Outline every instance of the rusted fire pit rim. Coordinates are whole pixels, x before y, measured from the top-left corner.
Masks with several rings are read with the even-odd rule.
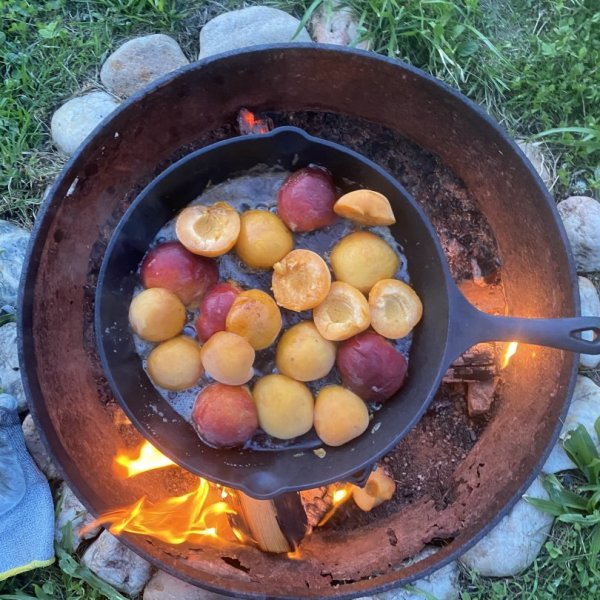
[[[382,62],[397,69],[400,76],[404,72],[441,89],[461,105],[465,111],[473,113],[486,125],[492,128],[500,140],[511,148],[534,181],[538,191],[552,212],[564,248],[569,249],[569,244],[553,200],[534,168],[517,145],[498,124],[479,106],[449,86],[421,70],[400,61],[362,50],[312,43],[294,43],[255,46],[241,51],[236,50],[202,59],[158,79],[126,100],[92,131],[69,160],[47,194],[40,207],[32,233],[20,282],[17,320],[19,361],[22,366],[22,379],[27,398],[43,398],[41,387],[30,359],[35,356],[32,337],[33,315],[33,295],[27,292],[34,289],[39,262],[46,238],[59,204],[53,201],[54,197],[64,198],[85,164],[85,157],[100,146],[100,134],[124,111],[186,73],[245,54],[251,59],[265,53],[296,51],[311,53],[350,54],[367,61]],[[436,554],[405,568],[411,573],[402,579],[377,585],[371,579],[353,583],[351,592],[338,595],[339,599],[360,597],[367,590],[372,594],[389,590],[427,576],[459,557],[495,527],[521,497],[538,475],[557,440],[569,405],[566,401],[550,441],[533,470],[516,492],[494,518],[475,534],[450,552],[443,548]],[[49,414],[42,401],[36,403],[30,402],[31,413],[47,450],[65,481],[89,511],[94,512],[88,498],[95,495],[84,480],[74,481],[66,473],[75,467],[60,443],[54,428],[41,428],[40,423],[50,423]],[[126,546],[156,566],[179,578],[195,583],[194,579],[159,560],[133,541],[135,536],[126,535],[119,538]],[[241,598],[265,598],[264,594],[239,591],[244,584],[224,581],[220,588],[203,583],[203,587],[217,593],[229,593]],[[572,302],[576,309],[576,315],[580,314],[579,297],[576,290],[577,275],[572,255],[567,250]],[[566,397],[570,400],[575,384],[578,361],[574,355]],[[297,596],[279,595],[275,598],[294,600]]]

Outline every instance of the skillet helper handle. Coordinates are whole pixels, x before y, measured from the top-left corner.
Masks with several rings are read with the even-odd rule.
[[[460,298],[455,298],[456,317],[452,322],[453,353],[460,354],[476,343],[488,341],[514,341],[556,348],[578,353],[596,355],[600,354],[600,317],[540,318],[535,319],[511,317],[495,316],[484,313],[475,308],[458,292]]]

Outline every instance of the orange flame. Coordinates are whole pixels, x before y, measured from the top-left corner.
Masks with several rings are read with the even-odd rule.
[[[109,525],[109,531],[116,535],[125,532],[151,536],[165,542],[176,545],[186,542],[195,542],[206,536],[218,539],[219,515],[235,514],[234,510],[221,500],[206,506],[211,486],[206,480],[200,478],[199,487],[190,493],[153,502],[149,501],[145,496],[132,505],[107,512],[85,527],[82,534],[98,525]]]
[[[176,464],[158,450],[146,440],[139,448],[135,456],[131,456],[124,452],[119,452],[114,459],[114,463],[123,469],[117,469],[117,472],[121,472],[124,468],[125,474],[124,478],[128,478],[152,470],[173,466]]]
[[[347,484],[334,484],[332,491],[332,505],[328,512],[324,516],[318,524],[319,527],[325,525],[333,516],[341,505],[345,503],[351,496],[352,484],[345,483]]]
[[[505,369],[508,365],[512,356],[517,352],[518,346],[518,342],[510,342],[508,345],[505,353],[502,360],[501,369]]]
[[[149,501],[145,495],[132,505],[118,508],[104,513],[82,529],[81,533],[91,530],[98,525],[108,525],[110,532],[116,535],[125,532],[150,536],[171,544],[180,544],[186,542],[194,542],[207,537],[216,538],[227,535],[231,530],[227,519],[219,518],[237,512],[224,501],[229,496],[226,490],[199,477],[198,487],[192,492],[179,496],[170,497],[156,501]],[[145,441],[133,455],[120,451],[114,460],[118,472],[125,479],[152,470],[175,466],[174,463],[149,443]],[[240,536],[232,532],[235,537],[240,540]]]

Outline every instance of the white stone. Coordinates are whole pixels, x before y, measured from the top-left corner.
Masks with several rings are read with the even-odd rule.
[[[229,596],[225,596],[218,594],[193,586],[162,571],[158,571],[152,578],[147,585],[144,591],[143,600],[228,600]]]
[[[538,555],[550,531],[554,517],[537,509],[525,500],[521,499],[491,532],[460,558],[461,562],[470,569],[474,569],[484,576],[503,577],[515,575],[530,566]],[[538,477],[527,491],[525,495],[537,498],[547,499],[548,497]]]
[[[28,450],[38,467],[46,476],[50,480],[61,478],[59,471],[54,464],[43,443],[36,428],[35,424],[30,414],[25,417],[22,424],[22,428],[25,441]]]
[[[199,59],[224,52],[254,45],[290,42],[312,42],[304,26],[295,38],[294,36],[300,24],[299,20],[285,12],[277,9],[264,6],[252,6],[244,9],[224,13],[211,20],[201,29]]]
[[[190,63],[189,62],[176,41],[162,33],[134,38],[124,43],[108,57],[101,69],[100,76],[102,82],[110,92],[120,97],[127,97],[140,90],[156,79]]]
[[[69,528],[71,531],[71,547],[67,549],[75,552],[79,546],[82,540],[87,540],[95,537],[100,533],[101,529],[99,525],[82,534],[81,529],[85,526],[91,523],[94,519],[68,486],[63,483],[60,487],[58,494],[58,498],[56,508],[55,531],[55,539],[59,544],[63,544],[63,538]]]
[[[127,548],[115,537],[107,531],[103,531],[96,541],[91,544],[82,557],[81,562],[102,579],[122,592],[135,596],[141,592],[150,578],[151,572],[151,564]]]
[[[562,442],[569,431],[573,430],[579,425],[585,426],[600,452],[600,442],[594,428],[594,423],[600,416],[600,387],[587,377],[578,376],[571,403],[561,431],[560,438],[543,468],[544,473],[554,473],[565,470],[577,468],[569,458],[562,447]]]
[[[600,317],[600,297],[594,285],[589,279],[579,276],[579,288],[581,307],[581,312],[582,316],[589,316]],[[600,365],[600,355],[580,354],[580,367],[593,369]],[[583,334],[584,339],[593,340],[593,332],[588,332]]]
[[[19,283],[24,260],[29,242],[30,234],[28,231],[14,224],[4,220],[0,220],[0,307],[6,305],[16,306],[18,293]]]
[[[17,329],[16,323],[8,323],[0,328],[0,390],[5,393],[15,396],[17,400],[19,413],[23,411],[27,408],[27,402],[21,378],[20,367],[18,358]]]
[[[315,10],[309,24],[311,34],[314,41],[318,43],[322,43],[349,46],[353,46],[363,49],[368,49],[369,45],[366,41],[358,43],[360,36],[357,20],[355,14],[350,8],[343,6],[336,0],[330,4],[328,3],[323,3]]]
[[[416,581],[408,586],[392,590],[385,592],[359,598],[356,600],[425,600],[425,598],[434,598],[437,600],[457,600],[460,594],[459,581],[459,568],[457,562],[452,562],[433,573],[429,576]],[[421,560],[437,552],[437,549],[433,547],[426,547],[423,551],[418,554],[409,562],[412,564]]]
[[[572,196],[560,202],[557,206],[558,211],[562,219],[570,243],[577,267],[579,272],[590,272],[600,270],[600,203],[592,198],[583,196]]]
[[[71,99],[61,106],[54,114],[51,121],[51,133],[54,144],[63,152],[68,155],[72,155],[89,134],[118,106],[118,102],[111,96],[105,92],[95,91],[82,96]]]
[[[533,166],[547,188],[551,189],[554,183],[554,179],[552,175],[552,167],[549,159],[543,152],[541,143],[538,142],[534,143],[521,140],[517,140],[517,144],[522,151]]]

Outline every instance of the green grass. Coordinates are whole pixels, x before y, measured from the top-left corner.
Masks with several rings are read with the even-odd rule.
[[[461,592],[461,600],[597,600],[600,596],[600,571],[593,563],[590,548],[592,534],[590,530],[557,523],[553,528],[552,532],[542,551],[532,566],[523,573],[514,577],[496,578],[481,577],[477,573],[462,569],[460,578]]]
[[[98,578],[88,569],[80,564],[74,557],[59,549],[57,562],[50,566],[21,574],[0,583],[0,600],[129,600],[125,597],[109,585]]]
[[[14,220],[27,225],[32,222],[45,189],[65,162],[50,150],[49,124],[51,115],[70,96],[82,90],[98,87],[98,71],[105,57],[123,40],[136,34],[164,32],[176,36],[191,59],[197,55],[197,26],[187,26],[193,16],[197,23],[219,9],[215,3],[207,3],[201,8],[192,8],[199,3],[190,0],[176,3],[168,0],[0,0],[0,72],[4,85],[0,97],[0,217]]]
[[[600,117],[598,111],[600,100],[600,6],[595,0],[456,0],[345,0],[360,17],[364,40],[368,40],[375,51],[404,60],[435,75],[483,105],[517,137],[530,137],[548,142],[552,154],[559,156],[558,171],[561,186],[559,194],[589,193],[600,188]],[[303,7],[310,12],[327,0],[315,0]]]

